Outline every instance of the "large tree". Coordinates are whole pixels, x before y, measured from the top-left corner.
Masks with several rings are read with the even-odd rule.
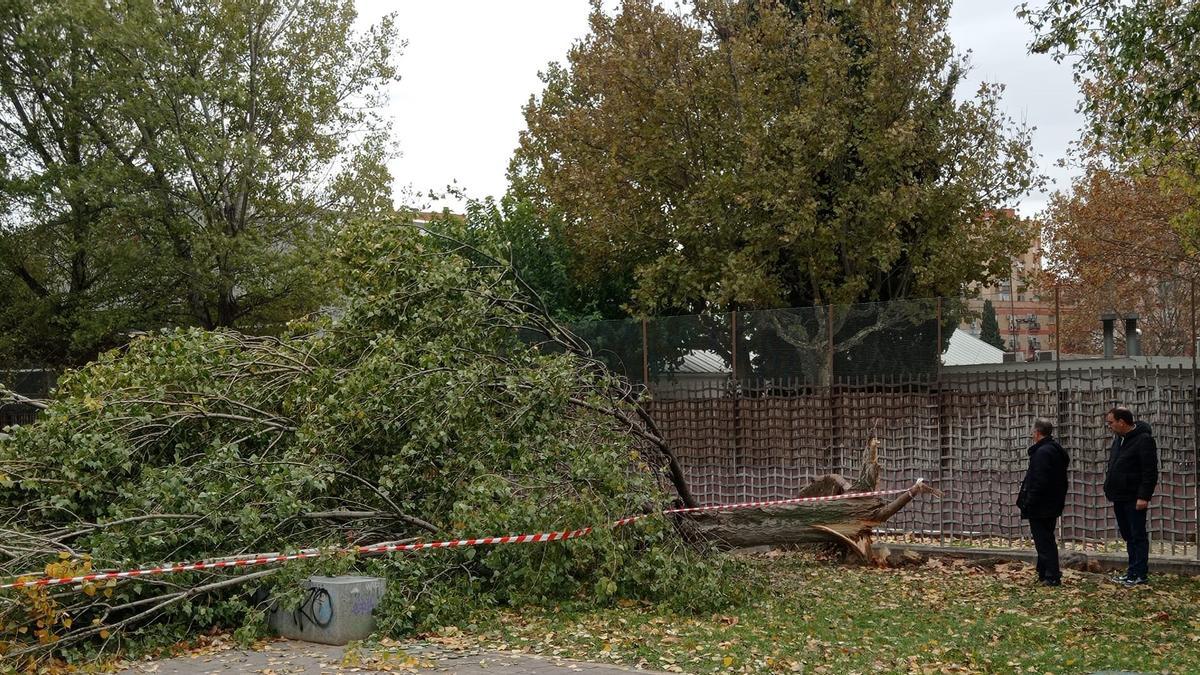
[[[87,25],[72,19],[81,3],[7,2],[0,6],[0,288],[0,323],[0,351],[5,361],[75,362],[107,346],[115,331],[134,323],[134,312],[142,312],[153,322],[155,301],[139,307],[129,296],[148,302],[144,260],[128,219],[131,201],[117,178],[122,169],[87,120],[108,120],[112,114],[111,98],[97,95],[101,74]]]
[[[45,355],[46,360],[77,364],[113,342],[119,329],[174,324],[268,330],[319,305],[323,296],[315,259],[342,211],[372,212],[389,209],[389,178],[383,166],[387,128],[377,113],[386,84],[395,77],[393,54],[398,43],[390,19],[357,35],[352,29],[355,13],[350,0],[246,0],[104,3],[87,0],[20,0],[0,11],[2,141],[7,155],[0,188],[9,204],[3,241],[5,283],[23,284],[30,315],[67,316],[67,308],[83,316],[72,324],[99,325],[92,339]],[[36,349],[32,335],[20,342]]]
[[[512,165],[513,190],[562,222],[567,243],[586,264],[578,273],[593,278],[619,271],[634,276],[633,307],[648,312],[839,304],[959,294],[964,285],[1002,272],[1029,239],[1021,222],[987,216],[992,208],[1012,202],[1035,181],[1027,131],[1014,126],[997,109],[1001,87],[985,85],[968,101],[954,97],[967,66],[946,33],[949,1],[931,0],[904,3],[823,1],[792,3],[701,0],[676,13],[650,0],[629,0],[613,15],[594,5],[589,35],[571,50],[566,66],[553,66],[544,74],[545,90],[525,107],[527,125]],[[827,337],[831,329],[843,349],[859,347],[880,327],[914,319],[912,307],[873,307],[784,321],[771,328],[828,379]],[[920,307],[923,322],[935,318]]]

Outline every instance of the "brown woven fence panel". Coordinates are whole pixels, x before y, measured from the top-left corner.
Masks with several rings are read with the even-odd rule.
[[[991,540],[1019,544],[1029,533],[1014,504],[1026,466],[1030,429],[1037,416],[1059,420],[1059,437],[1072,457],[1070,492],[1060,529],[1065,546],[1079,548],[1118,548],[1115,522],[1101,488],[1111,439],[1103,424],[1104,412],[1117,403],[1126,405],[1151,424],[1160,451],[1160,480],[1150,517],[1151,536],[1156,554],[1195,555],[1197,500],[1194,400],[1191,369],[1123,369],[1112,371],[1078,371],[1060,378],[1052,371],[870,381],[865,377],[829,386],[762,380],[692,382],[687,389],[672,388],[677,397],[651,400],[648,407],[677,454],[698,499],[707,504],[789,497],[815,477],[832,471],[853,478],[872,434],[881,439],[882,488],[902,488],[923,477],[945,491],[944,499],[918,499],[888,523],[885,531],[930,541]]]
[[[1072,454],[1071,489],[1062,523],[1063,538],[1083,548],[1093,548],[1112,541],[1116,527],[1110,506],[1103,494],[1103,479],[1112,439],[1100,422],[1107,410],[1117,403],[1129,406],[1139,417],[1150,423],[1159,449],[1160,473],[1149,521],[1152,542],[1157,552],[1179,554],[1196,551],[1196,474],[1194,430],[1194,406],[1190,370],[1148,370],[1134,378],[1122,378],[1098,371],[1078,380],[1080,386],[1064,387],[1061,395],[1064,412],[1063,437]]]
[[[981,378],[973,381],[945,384],[940,391],[941,405],[948,444],[945,450],[945,465],[940,486],[944,492],[942,529],[943,537],[962,538],[997,538],[1012,539],[1028,536],[1015,505],[1015,498],[1027,464],[1026,450],[1030,443],[1030,430],[1036,417],[1055,417],[1056,393],[1035,381],[1026,382],[1025,386],[1000,378]]]

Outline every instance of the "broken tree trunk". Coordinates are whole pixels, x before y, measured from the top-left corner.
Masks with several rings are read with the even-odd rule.
[[[766,545],[837,542],[845,545],[864,559],[869,558],[872,530],[904,508],[915,496],[926,493],[941,496],[937,490],[919,480],[913,486],[890,501],[879,497],[850,498],[831,501],[777,505],[721,511],[702,511],[682,514],[677,522],[680,528],[689,538],[711,542],[724,549]],[[840,495],[849,492],[877,491],[879,469],[877,457],[878,439],[871,439],[859,477],[852,483],[839,475],[829,474],[818,478],[797,493],[796,497]]]

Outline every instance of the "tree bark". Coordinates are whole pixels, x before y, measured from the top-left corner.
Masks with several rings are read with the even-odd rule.
[[[919,479],[912,487],[889,501],[880,497],[855,497],[831,501],[807,502],[725,510],[702,511],[679,514],[676,525],[689,540],[709,542],[722,549],[744,548],[763,545],[781,545],[807,543],[840,543],[864,559],[870,559],[872,529],[888,520],[919,494],[942,494]],[[854,492],[877,491],[880,468],[877,458],[878,440],[873,438],[866,449],[858,478],[852,482],[837,474],[827,474],[816,479],[797,493],[794,497],[834,496]]]
[[[684,514],[679,518],[679,527],[690,539],[710,542],[722,549],[744,548],[753,546],[835,542],[843,544],[866,558],[873,528],[886,521],[910,502],[916,494],[934,491],[923,483],[919,483],[890,501],[877,497],[850,498],[834,501],[776,505],[720,511],[703,511]]]

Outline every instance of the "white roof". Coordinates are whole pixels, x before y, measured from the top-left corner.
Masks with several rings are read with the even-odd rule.
[[[956,328],[950,339],[947,350],[942,354],[942,365],[947,366],[958,366],[980,364],[998,364],[1003,363],[1004,351],[973,336],[960,328]]]
[[[683,355],[682,362],[673,372],[683,374],[727,374],[732,371],[723,357],[714,351],[706,350],[693,350]]]
[[[958,366],[982,364],[1002,364],[1004,351],[978,339],[962,329],[955,329],[947,349],[942,355],[943,366]],[[724,357],[713,351],[707,350],[692,350],[682,356],[682,361],[672,372],[679,374],[729,374],[731,370]]]

